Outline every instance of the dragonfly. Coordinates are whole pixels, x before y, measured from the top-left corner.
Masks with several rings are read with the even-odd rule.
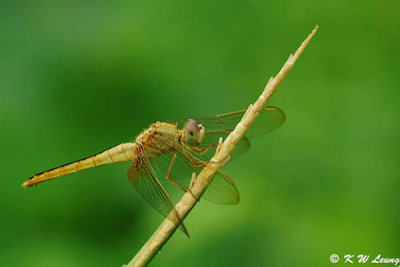
[[[30,187],[51,179],[106,164],[131,161],[127,174],[131,183],[138,193],[143,196],[154,209],[177,225],[188,236],[187,231],[175,208],[174,204],[161,182],[169,182],[186,192],[190,191],[189,185],[194,172],[197,176],[210,160],[215,153],[220,138],[225,139],[234,129],[241,119],[246,110],[241,110],[233,112],[207,117],[166,122],[157,122],[150,125],[148,129],[143,130],[133,142],[125,142],[88,157],[50,169],[32,176],[21,185],[25,188]],[[274,107],[266,107],[260,113],[256,121],[247,134],[237,144],[235,149],[231,155],[231,160],[237,158],[249,149],[250,145],[249,138],[256,137],[272,131],[282,125],[285,120],[285,114],[281,109]],[[240,199],[239,193],[233,181],[220,170],[214,177],[202,197],[211,202],[219,204],[237,204]]]

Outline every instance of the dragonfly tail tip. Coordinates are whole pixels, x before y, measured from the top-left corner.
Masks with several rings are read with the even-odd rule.
[[[21,187],[26,188],[30,187],[30,185],[29,180],[24,182],[23,183],[21,186]]]

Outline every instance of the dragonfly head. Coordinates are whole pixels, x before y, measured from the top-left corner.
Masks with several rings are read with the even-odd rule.
[[[205,131],[204,127],[195,120],[191,119],[190,119],[186,121],[184,130],[185,138],[186,143],[190,145],[199,145],[203,141],[205,133]]]

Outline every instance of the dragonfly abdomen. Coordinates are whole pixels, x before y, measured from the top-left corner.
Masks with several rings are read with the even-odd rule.
[[[136,147],[136,143],[122,143],[122,144],[115,146],[104,151],[89,157],[80,160],[65,164],[60,166],[43,172],[35,175],[23,183],[22,187],[29,187],[40,183],[44,181],[49,180],[61,176],[72,173],[106,164],[128,161],[133,159],[135,154]]]

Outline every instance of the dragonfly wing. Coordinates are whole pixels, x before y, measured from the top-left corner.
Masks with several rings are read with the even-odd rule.
[[[212,144],[216,146],[209,149],[204,155],[198,157],[204,160],[208,158],[209,159],[213,156],[220,137],[221,137],[225,140],[228,135],[232,132],[243,116],[246,110],[235,111],[235,112],[200,118],[194,118],[205,127],[205,136],[202,142],[199,146],[200,148],[204,148]],[[281,126],[285,120],[285,115],[283,111],[275,107],[265,107],[260,113],[257,119],[248,132],[239,142],[231,155],[231,160],[235,159],[247,151],[250,146],[250,143],[248,137],[253,138],[265,134],[274,130]],[[186,120],[178,120],[176,123],[179,128],[184,128]]]
[[[223,172],[219,171],[214,177],[212,181],[205,192],[202,197],[209,201],[218,204],[237,204],[240,200],[240,196],[238,191],[232,180],[225,174]]]
[[[285,115],[283,111],[278,108],[274,107],[265,107],[260,113],[257,119],[250,129],[246,136],[251,138],[259,136],[267,133],[272,131],[276,129],[284,123],[285,119]],[[228,130],[232,131],[241,120],[246,110],[241,110],[239,111],[231,112],[214,116],[196,119],[200,123],[205,127],[207,134],[207,129],[219,129]]]
[[[210,159],[203,160],[177,142],[175,145],[176,150],[170,153],[165,153],[150,159],[155,172],[159,177],[172,180],[176,182],[180,185],[186,188],[189,188],[192,175],[194,172],[197,176]],[[204,195],[204,198],[217,204],[237,204],[239,201],[239,194],[234,184],[230,178],[219,171],[215,176],[209,186],[210,192]],[[170,147],[173,145],[173,141],[163,138],[159,136],[155,136],[155,143],[163,144],[163,146]],[[243,146],[247,149],[249,146]],[[247,145],[244,141],[243,144]],[[247,138],[243,140],[249,140]]]
[[[218,204],[237,204],[240,199],[238,191],[232,180],[228,176],[221,172],[218,172],[214,177],[202,197],[211,202]],[[194,172],[197,176],[206,164],[208,164],[194,156],[188,151],[183,152],[181,151],[177,151],[173,164],[170,170],[170,177],[175,181],[184,187],[189,188],[192,175]],[[161,164],[165,160],[160,160],[160,164],[157,164],[157,171],[165,176],[171,164]],[[171,158],[171,155],[163,155],[160,157]],[[191,159],[187,158],[191,156]]]
[[[274,130],[281,126],[284,122],[286,118],[284,112],[280,109],[276,107],[265,107],[260,113],[257,119],[254,124],[246,135],[251,138],[259,136],[265,134]],[[193,118],[205,127],[206,131],[209,130],[214,130],[216,129],[233,131],[236,126],[240,121],[246,111],[245,109],[238,111],[212,116],[197,118]],[[186,120],[180,120],[176,122],[179,128],[183,128]]]
[[[160,183],[155,174],[142,146],[141,145],[138,149],[137,157],[133,160],[128,170],[128,175],[129,179],[133,186],[150,204],[150,205],[162,215],[177,225],[180,225],[181,230],[187,235],[189,235],[183,223],[176,210],[172,201],[165,190]]]

